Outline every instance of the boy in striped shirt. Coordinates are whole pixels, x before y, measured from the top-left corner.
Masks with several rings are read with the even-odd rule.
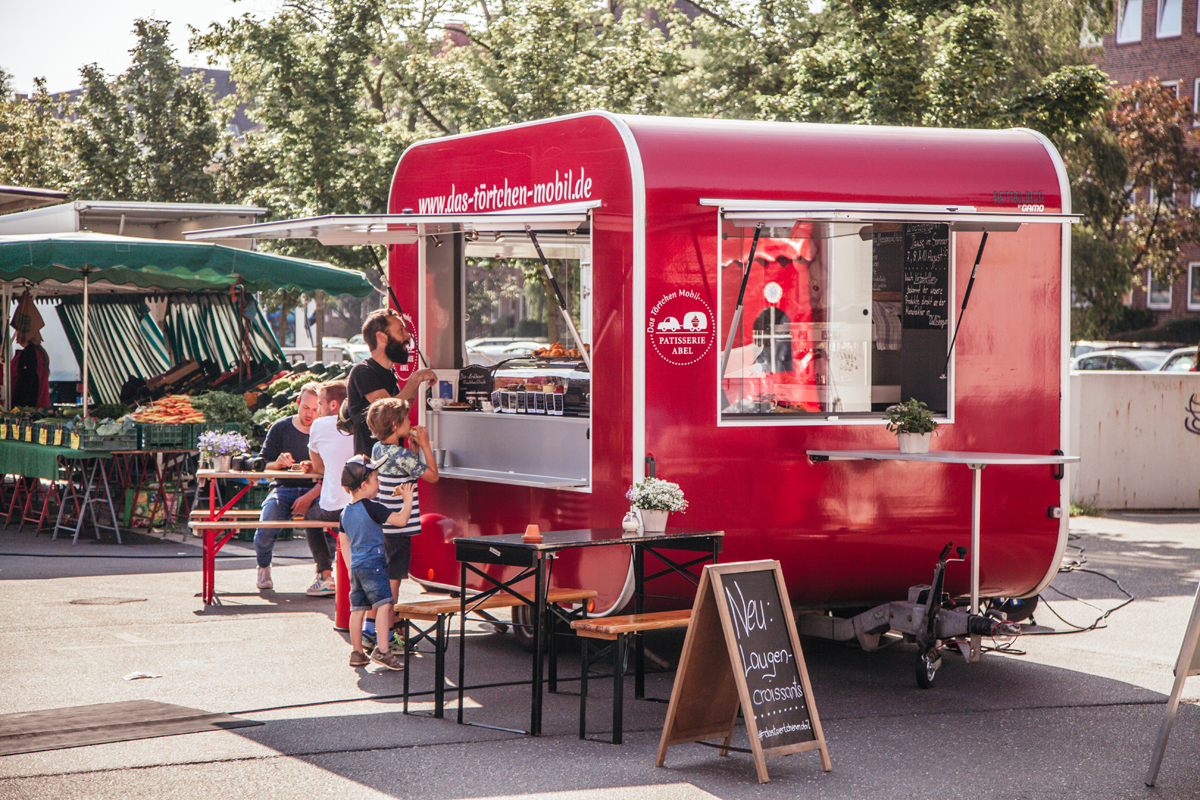
[[[403,510],[404,498],[400,496],[400,487],[407,483],[413,483],[422,478],[433,484],[439,477],[434,460],[427,430],[420,426],[412,426],[409,417],[410,403],[394,398],[382,398],[372,403],[367,412],[366,422],[373,436],[378,440],[372,451],[372,462],[383,461],[378,471],[380,488],[377,500],[393,512]],[[410,538],[421,532],[419,498],[414,485],[411,510],[406,524],[399,526],[384,524],[389,579],[394,597],[399,597],[399,583],[408,575],[411,552]],[[405,437],[419,454],[403,445]]]

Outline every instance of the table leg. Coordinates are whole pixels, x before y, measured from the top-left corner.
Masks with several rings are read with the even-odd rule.
[[[204,605],[215,605],[215,528],[205,528],[203,535],[203,576],[202,580],[203,584],[202,592]]]
[[[969,464],[972,474],[972,499],[970,560],[971,580],[971,599],[970,614],[979,614],[980,523],[981,477],[985,464]],[[981,643],[982,637],[978,635],[971,635],[970,642],[972,663],[979,663],[981,659]]]
[[[634,609],[637,614],[644,613],[645,577],[645,555],[643,547],[634,546],[633,551],[635,582]],[[636,699],[643,699],[645,694],[644,682],[645,648],[643,638],[635,635],[634,654],[635,690],[634,694]],[[624,670],[623,655],[620,661],[616,664],[615,669]]]
[[[464,720],[463,714],[464,710],[465,694],[464,690],[465,682],[465,629],[467,588],[466,583],[466,565],[463,561],[460,565],[460,619],[458,686],[458,699],[457,720],[458,724],[463,724]]]
[[[535,573],[535,593],[533,615],[535,648],[533,670],[533,693],[531,705],[531,718],[530,735],[541,736],[543,685],[543,672],[545,656],[544,633],[546,596],[545,577],[545,567],[546,559],[539,556]]]

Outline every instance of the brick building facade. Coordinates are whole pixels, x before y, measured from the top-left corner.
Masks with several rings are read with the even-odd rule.
[[[1200,0],[1115,0],[1117,18],[1113,30],[1108,31],[1103,38],[1104,55],[1099,58],[1099,65],[1117,84],[1126,85],[1146,78],[1158,78],[1163,84],[1175,87],[1178,96],[1191,101],[1194,109],[1200,105]],[[1131,299],[1132,307],[1152,310],[1159,322],[1171,317],[1200,315],[1200,248],[1185,246],[1180,258],[1188,265],[1183,275],[1170,286],[1151,283],[1145,275],[1142,286],[1135,288]],[[1180,203],[1200,203],[1200,197],[1178,197]]]

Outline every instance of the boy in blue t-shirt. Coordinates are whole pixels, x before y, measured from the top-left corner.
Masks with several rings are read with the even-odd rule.
[[[350,657],[350,666],[362,667],[373,661],[393,670],[403,669],[403,665],[389,649],[388,637],[382,637],[369,657],[363,649],[362,621],[368,611],[374,610],[385,630],[390,628],[393,605],[393,596],[388,574],[383,524],[399,525],[406,521],[411,510],[412,496],[411,484],[401,490],[405,505],[400,511],[392,512],[373,499],[379,492],[378,469],[383,461],[368,461],[364,456],[355,455],[345,463],[341,477],[342,486],[350,493],[352,502],[341,512],[341,534],[346,540],[343,544],[350,553],[350,633],[353,650]]]

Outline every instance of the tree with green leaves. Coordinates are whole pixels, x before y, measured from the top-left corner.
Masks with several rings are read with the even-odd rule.
[[[131,52],[133,63],[126,72],[111,79],[94,63],[83,67],[84,94],[71,111],[77,118],[67,129],[73,160],[72,190],[77,197],[88,199],[182,202],[210,202],[216,199],[215,169],[228,144],[224,121],[199,74],[184,75],[168,42],[168,23],[149,19],[136,20],[137,45]]]
[[[1162,282],[1173,282],[1186,268],[1179,249],[1185,244],[1200,244],[1200,211],[1191,202],[1192,193],[1200,191],[1200,139],[1194,127],[1197,118],[1187,101],[1177,98],[1174,91],[1153,79],[1114,89],[1114,105],[1063,151],[1071,166],[1075,211],[1084,217],[1073,229],[1072,283],[1079,303],[1071,317],[1074,337],[1102,337],[1113,331],[1124,315],[1123,297],[1136,285],[1143,285],[1147,274]]]
[[[66,125],[60,116],[60,106],[46,90],[44,79],[35,79],[35,90],[26,100],[11,93],[11,83],[7,82],[9,89],[0,93],[0,184],[63,190],[67,188],[71,174],[69,145]]]

